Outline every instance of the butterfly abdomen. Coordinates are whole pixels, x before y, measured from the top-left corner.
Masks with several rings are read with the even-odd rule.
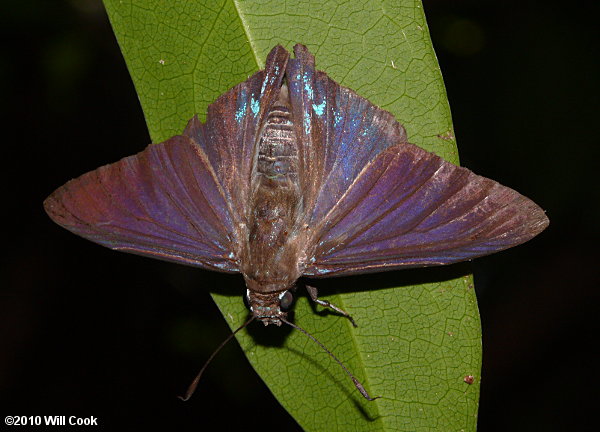
[[[287,89],[284,83],[277,100],[270,109],[262,129],[257,150],[258,155],[253,178],[248,229],[248,244],[242,260],[242,272],[253,285],[253,291],[286,289],[300,276],[296,272],[299,251],[294,242],[297,224],[302,212],[302,196],[298,174],[298,144]]]
[[[258,154],[257,173],[276,183],[272,186],[280,187],[291,186],[297,184],[298,174],[298,151],[297,140],[287,95],[287,90],[284,85],[279,99],[270,110],[259,143]]]

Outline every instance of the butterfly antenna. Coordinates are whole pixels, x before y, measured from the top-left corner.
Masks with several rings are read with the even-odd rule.
[[[253,316],[228,336],[212,354],[205,363],[197,375],[189,386],[187,390],[183,396],[178,396],[179,399],[186,401],[190,398],[196,389],[202,375],[207,367],[213,359],[226,344],[241,330],[248,326],[256,317],[253,314]]]
[[[281,317],[278,318],[286,324],[302,332],[317,344],[334,360],[335,360],[351,379],[358,390],[367,400],[372,401],[380,398],[380,396],[375,397],[371,397],[360,382],[334,354],[326,348],[323,344],[307,331],[300,327],[292,323]]]

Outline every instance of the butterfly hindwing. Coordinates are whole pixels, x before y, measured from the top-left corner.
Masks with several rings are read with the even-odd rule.
[[[351,90],[341,86],[323,72],[315,71],[313,57],[304,46],[298,45],[293,48],[297,58],[288,61],[287,77],[300,147],[301,173],[305,190],[311,191],[305,200],[306,223],[313,232],[308,245],[309,253],[304,274],[314,276],[365,272],[407,267],[446,264],[489,254],[525,242],[543,230],[548,222],[544,212],[534,203],[511,189],[447,162],[437,156],[407,142],[406,132],[390,113],[377,107]]]
[[[69,182],[54,192],[45,202],[46,210],[53,220],[74,233],[110,248],[220,271],[239,272],[239,251],[244,233],[240,228],[246,220],[248,191],[256,154],[256,147],[262,125],[272,103],[277,97],[289,55],[282,47],[275,47],[268,56],[266,68],[224,94],[209,106],[206,124],[201,123],[196,117],[191,119],[182,136],[176,136],[162,143],[150,145],[141,153],[95,170]]]
[[[233,209],[232,213],[237,226],[247,222],[248,207],[251,179],[257,155],[258,140],[270,108],[277,98],[288,60],[289,54],[283,47],[277,46],[268,54],[265,69],[256,73],[244,82],[236,86],[221,96],[208,107],[206,123],[201,123],[196,116],[189,122],[183,134],[188,136],[204,150],[220,182]]]
[[[326,215],[343,195],[363,168],[381,152],[391,145],[406,141],[406,132],[390,113],[378,108],[351,90],[341,86],[321,71],[315,71],[314,59],[305,46],[297,45],[293,48],[297,58],[288,61],[287,77],[290,89],[290,95],[299,141],[303,183],[304,190],[311,192],[305,206],[308,213],[308,224],[318,230]]]
[[[300,265],[307,276],[342,274],[451,263],[484,255],[525,242],[539,233],[549,224],[545,214],[536,204],[511,189],[452,164],[407,142],[406,132],[393,116],[315,69],[314,58],[303,45],[294,46],[295,60],[279,45],[268,55],[265,68],[221,96],[208,109],[206,124],[192,117],[182,136],[174,137],[163,143],[151,145],[143,152],[83,175],[55,191],[45,202],[46,210],[56,222],[83,237],[112,248],[222,271],[240,271],[241,249],[247,240],[251,186],[257,174],[258,145],[265,121],[283,85],[287,86],[298,151],[298,177],[302,191],[301,216],[293,232],[302,248]]]

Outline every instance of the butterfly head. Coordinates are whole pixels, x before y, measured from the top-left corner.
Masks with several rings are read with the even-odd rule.
[[[287,319],[287,315],[293,304],[294,298],[293,294],[290,289],[276,292],[261,293],[248,289],[245,297],[246,303],[253,315],[265,325],[273,324],[280,326],[282,323],[281,319]]]

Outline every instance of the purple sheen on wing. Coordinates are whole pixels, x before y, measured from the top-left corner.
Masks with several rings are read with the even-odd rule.
[[[78,235],[110,248],[220,271],[238,271],[237,264],[230,255],[233,231],[231,214],[215,175],[201,149],[186,137],[176,136],[163,143],[152,145],[139,154],[125,158],[118,162],[100,168],[71,181],[53,193],[44,203],[47,212],[55,222]]]
[[[382,151],[392,145],[402,142],[393,124],[397,124],[392,118],[388,118],[364,99],[358,97],[349,90],[340,88],[333,107],[335,116],[339,114],[341,121],[334,129],[334,134],[327,146],[325,169],[326,176],[323,185],[323,190],[318,199],[313,219],[321,219],[348,188],[362,169]]]
[[[204,150],[233,209],[232,213],[236,224],[242,223],[246,217],[249,187],[240,187],[240,182],[250,185],[254,160],[255,142],[271,106],[277,97],[286,68],[289,54],[283,47],[277,46],[268,55],[265,70],[260,71],[222,95],[208,107],[206,123],[202,123],[195,117],[191,119],[182,135],[189,137]]]
[[[410,144],[400,144],[386,150],[364,169],[355,182],[324,220],[318,237],[314,262],[305,269],[305,275],[340,274],[387,270],[399,267],[412,267],[453,263],[492,253],[525,242],[543,230],[549,224],[545,214],[536,204],[516,192],[493,181],[476,175],[467,169],[455,166],[430,153]]]
[[[309,126],[297,129],[300,138],[301,152],[301,165],[310,175],[310,180],[305,182],[310,199],[307,208],[312,208],[310,224],[318,224],[347,190],[364,167],[380,153],[390,146],[406,141],[406,133],[391,114],[378,108],[351,90],[341,86],[332,80],[324,72],[315,72],[313,56],[303,47],[295,47],[296,59],[289,60],[287,77],[290,91],[290,97],[296,122],[308,122]]]
[[[268,54],[265,68],[224,94],[208,107],[206,123],[193,116],[182,135],[152,146],[137,155],[100,168],[67,183],[45,200],[45,208],[54,221],[75,233],[111,248],[225,272],[252,271],[263,255],[249,253],[249,220],[265,209],[255,205],[252,194],[264,187],[257,163],[262,132],[286,76],[291,120],[283,129],[292,127],[297,146],[296,186],[299,192],[285,204],[301,213],[289,225],[289,238],[278,246],[286,254],[290,275],[296,275],[299,269],[312,276],[340,275],[457,262],[492,253],[527,241],[548,226],[548,219],[536,204],[516,192],[407,143],[406,132],[393,116],[315,69],[314,58],[303,45],[294,46],[295,60],[279,45]],[[258,217],[260,227],[268,227],[279,218]],[[274,203],[267,213],[277,214],[282,203]]]
[[[207,121],[203,125],[195,115],[189,122],[182,136],[176,136],[163,143],[152,145],[139,154],[100,168],[71,181],[53,193],[45,202],[46,210],[53,220],[74,233],[111,248],[220,271],[239,272],[239,250],[243,235],[238,228],[245,218],[248,187],[240,187],[240,181],[249,186],[252,174],[256,137],[267,114],[279,91],[289,55],[286,50],[279,46],[272,50],[267,59],[267,67],[221,96],[208,108]]]

